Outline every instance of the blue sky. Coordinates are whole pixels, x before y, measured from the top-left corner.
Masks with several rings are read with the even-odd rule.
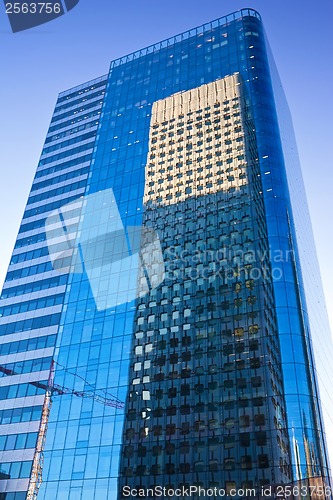
[[[64,16],[43,26],[22,33],[12,34],[3,4],[0,5],[0,66],[1,70],[0,89],[0,141],[1,151],[0,226],[2,237],[0,249],[0,285],[3,281],[58,92],[108,72],[110,60],[244,7],[253,7],[261,13],[276,62],[292,113],[318,253],[330,320],[333,325],[333,273],[332,250],[333,239],[330,228],[333,175],[331,146],[333,141],[332,132],[333,101],[332,96],[333,67],[332,62],[332,30],[333,4],[331,0],[319,0],[312,3],[299,0],[255,0],[245,3],[239,0],[132,0],[120,2],[109,0],[80,0],[78,6]]]

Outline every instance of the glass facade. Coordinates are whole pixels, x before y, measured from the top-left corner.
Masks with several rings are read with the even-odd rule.
[[[307,488],[303,497],[325,499],[323,488],[331,483],[299,254],[289,190],[290,181],[286,145],[281,134],[281,113],[275,109],[277,100],[260,15],[247,8],[112,62],[108,75],[60,94],[31,191],[1,297],[0,340],[0,446],[0,498],[16,500],[26,498],[49,498],[81,500],[126,498],[130,488],[217,488],[229,493],[234,488],[260,488],[265,485],[293,484]]]
[[[54,270],[50,261],[45,232],[45,219],[51,211],[83,195],[86,187],[107,79],[103,77],[87,83],[73,90],[60,94],[55,109],[24,214],[1,296],[0,309],[0,331],[1,337],[0,362],[0,498],[26,499],[35,455],[46,392],[69,275]]]

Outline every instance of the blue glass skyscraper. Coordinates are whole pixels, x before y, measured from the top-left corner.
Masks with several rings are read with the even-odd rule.
[[[304,286],[298,249],[303,236],[296,234],[294,220],[298,208],[290,199],[293,169],[289,160],[277,82],[267,51],[260,15],[247,8],[112,62],[108,75],[60,94],[26,208],[1,297],[0,342],[0,430],[1,456],[0,498],[113,499],[130,497],[129,490],[155,491],[156,487],[175,489],[200,488],[230,491],[282,484],[306,488],[301,495],[294,489],[294,497],[329,498],[330,476]]]

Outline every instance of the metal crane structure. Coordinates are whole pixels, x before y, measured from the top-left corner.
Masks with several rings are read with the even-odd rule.
[[[51,366],[47,385],[37,381],[30,382],[28,383],[45,391],[45,395],[35,451],[33,461],[28,490],[26,500],[37,500],[39,490],[42,483],[42,476],[44,461],[44,451],[48,426],[50,412],[53,400],[53,396],[62,395],[73,395],[77,397],[89,398],[105,406],[112,407],[118,409],[123,409],[126,404],[105,390],[101,390],[106,396],[98,395],[96,388],[79,375],[70,371],[60,364],[53,360]],[[92,391],[79,391],[59,385],[54,383],[54,365],[57,365],[75,377],[80,378],[84,383],[92,388]],[[6,368],[0,365],[0,372],[9,375],[18,375],[15,371]]]

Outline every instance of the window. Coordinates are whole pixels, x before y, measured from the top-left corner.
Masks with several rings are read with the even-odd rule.
[[[252,459],[250,455],[245,455],[241,457],[241,468],[247,470],[251,470],[252,468]]]
[[[243,447],[249,447],[250,445],[250,433],[240,433],[239,437],[240,441],[240,446]]]
[[[224,469],[230,471],[235,469],[235,462],[234,458],[227,458],[225,459],[224,460]]]
[[[258,414],[254,416],[254,422],[256,426],[261,426],[265,425],[265,415],[263,414]]]
[[[174,435],[176,431],[176,425],[174,424],[167,424],[166,427],[166,434],[167,436]]]
[[[267,454],[262,454],[258,455],[258,466],[261,468],[267,468],[269,467],[269,463]]]
[[[243,415],[239,417],[239,423],[240,427],[248,427],[250,424],[250,419],[249,415]]]

